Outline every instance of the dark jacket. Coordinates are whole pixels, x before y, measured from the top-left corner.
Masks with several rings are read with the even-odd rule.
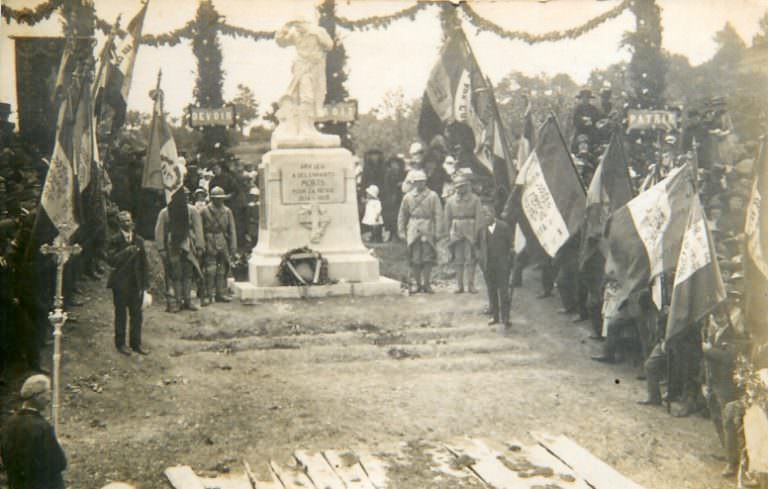
[[[514,251],[514,234],[511,227],[506,223],[499,219],[495,220],[496,225],[493,233],[490,232],[487,225],[481,226],[477,234],[477,239],[478,255],[480,267],[486,274],[492,271],[501,273],[502,276],[508,277]]]
[[[128,243],[120,231],[110,240],[107,256],[108,263],[113,269],[108,278],[107,287],[117,291],[126,292],[147,290],[148,286],[148,264],[144,241],[134,230],[132,243]]]
[[[61,472],[65,470],[67,463],[65,455],[56,438],[52,426],[36,411],[28,409],[23,409],[9,419],[0,433],[0,452],[7,475],[10,489],[64,489],[64,483]]]

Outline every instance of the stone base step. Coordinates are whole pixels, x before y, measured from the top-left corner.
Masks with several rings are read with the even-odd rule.
[[[276,286],[258,287],[249,282],[234,282],[234,288],[235,296],[244,304],[254,304],[262,300],[319,298],[350,295],[357,296],[392,295],[401,294],[400,282],[386,277],[379,277],[377,281],[365,282],[343,282],[325,285],[299,286]]]

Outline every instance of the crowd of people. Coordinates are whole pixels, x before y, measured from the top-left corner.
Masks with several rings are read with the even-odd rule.
[[[358,168],[358,201],[363,231],[372,243],[400,240],[404,243],[410,272],[405,282],[410,294],[432,293],[432,270],[438,264],[439,246],[447,246],[456,281],[455,294],[476,294],[475,272],[479,264],[488,294],[489,323],[509,332],[512,289],[522,286],[525,268],[535,266],[541,274],[541,300],[557,290],[564,315],[591,323],[592,339],[601,341],[602,353],[592,359],[604,363],[634,361],[647,385],[648,397],[639,402],[650,406],[677,401],[677,417],[705,411],[711,417],[728,456],[727,477],[735,474],[740,450],[739,427],[744,411],[739,385],[734,380],[737,357],[753,347],[743,317],[744,278],[742,248],[746,206],[752,181],[756,143],[738,143],[724,98],[714,98],[700,108],[687,110],[683,126],[649,143],[653,161],[633,160],[627,170],[636,194],[664,178],[673,168],[695,160],[698,185],[729,299],[671,345],[665,341],[667,305],[674,277],[664,274],[656,291],[650,287],[637,293],[621,308],[606,308],[612,290],[611,278],[602,276],[603,262],[580,260],[580,236],[573,236],[553,258],[528,238],[524,247],[516,233],[520,216],[511,195],[488,188],[488,179],[439,136],[428,142],[412,142],[407,155],[386,156],[376,148],[366,151]],[[141,341],[142,310],[148,299],[150,275],[144,238],[153,239],[162,260],[167,312],[199,309],[191,294],[195,289],[200,306],[230,301],[226,286],[233,267],[258,241],[259,200],[258,171],[225,154],[187,159],[184,186],[166,205],[160,195],[153,202],[141,188],[140,153],[123,146],[115,149],[96,189],[106,196],[102,239],[79,239],[85,251],[68,264],[64,282],[65,307],[78,307],[78,281],[103,277],[102,261],[112,267],[106,285],[112,291],[115,310],[115,348],[124,355],[149,353]],[[45,172],[43,159],[14,133],[7,104],[0,104],[0,189],[6,198],[0,201],[0,349],[0,380],[9,361],[22,360],[28,369],[42,373],[40,351],[50,334],[47,316],[53,301],[53,263],[38,252],[40,241],[36,209]],[[590,90],[581,90],[571,123],[574,131],[570,146],[576,171],[587,189],[614,130],[623,131],[621,113],[613,108],[610,90],[601,90],[599,108]],[[30,398],[46,392],[38,377]]]
[[[541,273],[541,300],[558,291],[562,315],[572,315],[573,322],[591,321],[592,339],[601,342],[602,353],[591,358],[600,363],[632,362],[639,367],[638,378],[646,381],[648,395],[639,404],[658,405],[674,403],[673,416],[687,416],[699,411],[712,419],[729,461],[722,475],[729,477],[736,473],[743,436],[739,428],[744,411],[743,388],[736,380],[737,358],[757,350],[757,362],[768,363],[765,345],[752,345],[743,312],[744,283],[743,252],[745,213],[752,183],[756,142],[739,142],[722,96],[687,111],[681,128],[650,135],[651,161],[634,159],[626,169],[636,195],[663,179],[672,169],[695,161],[697,190],[705,206],[707,223],[715,244],[717,259],[727,290],[727,298],[709,316],[670,343],[664,339],[674,275],[663,274],[658,285],[637,292],[618,308],[609,308],[614,278],[604,276],[604,260],[580,260],[581,236],[575,235],[551,258],[530,238],[523,249],[516,249],[515,230],[521,215],[513,196],[502,206],[489,195],[476,196],[471,183],[476,177],[469,168],[461,168],[447,152],[429,157],[418,152],[422,144],[414,142],[405,175],[401,159],[393,158],[385,165],[379,151],[366,152],[361,185],[368,197],[363,224],[371,228],[373,242],[380,236],[372,216],[380,209],[388,236],[405,240],[410,273],[408,284],[411,293],[432,293],[431,270],[437,263],[438,247],[447,242],[456,279],[456,294],[477,292],[474,285],[475,267],[479,264],[487,284],[489,324],[501,323],[506,332],[510,326],[511,288],[522,286],[524,268],[535,265]],[[600,91],[600,108],[592,104],[592,91],[581,90],[573,115],[572,161],[586,189],[614,131],[624,131],[620,121],[627,116],[613,109],[610,90]],[[429,150],[444,146],[439,139]],[[672,108],[681,117],[682,109]]]

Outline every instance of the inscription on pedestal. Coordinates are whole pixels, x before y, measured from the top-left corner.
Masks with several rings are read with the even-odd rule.
[[[322,162],[302,163],[285,163],[281,172],[281,203],[287,205],[307,204],[312,203],[329,204],[346,202],[345,178],[344,171]]]

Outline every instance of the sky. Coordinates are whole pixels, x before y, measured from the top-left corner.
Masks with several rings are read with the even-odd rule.
[[[441,33],[437,7],[426,7],[413,19],[402,19],[381,30],[353,31],[339,29],[348,57],[348,90],[363,112],[377,106],[388,92],[402,91],[407,99],[420,98],[439,51]],[[627,11],[580,38],[532,45],[503,39],[490,32],[480,32],[465,21],[464,27],[482,70],[495,84],[511,71],[520,71],[529,75],[567,73],[578,83],[585,83],[590,72],[629,58],[631,54],[618,46],[623,32],[634,29],[634,16]],[[670,52],[687,56],[694,66],[708,60],[714,52],[713,36],[728,20],[748,44],[758,28],[758,20],[768,9],[768,0],[656,0],[662,9],[663,47]],[[265,109],[278,99],[289,83],[293,48],[279,48],[273,40],[257,41],[220,36],[225,76],[224,100],[234,98],[238,83],[252,88],[261,108]],[[191,41],[185,41],[173,47],[141,46],[137,57],[133,83],[128,102],[128,110],[151,111],[149,92],[154,87],[158,70],[162,67],[166,110],[177,117],[191,101],[196,73],[196,60],[191,51]],[[614,7],[621,0],[552,0],[545,2],[534,0],[471,0],[476,12],[507,29],[539,33],[572,28]],[[217,9],[230,24],[254,30],[275,30],[297,15],[313,20],[315,0],[213,0]],[[61,19],[56,15],[34,26],[0,23],[0,102],[9,102],[16,108],[14,50],[13,36],[57,36],[61,34]],[[195,16],[197,0],[150,0],[144,33],[159,34],[178,29]],[[376,15],[388,15],[413,5],[414,0],[337,0],[337,14],[352,19]],[[121,13],[124,27],[140,8],[139,0],[95,0],[97,16],[111,22]],[[12,8],[33,7],[44,0],[0,0]],[[98,34],[99,49],[105,37]]]

